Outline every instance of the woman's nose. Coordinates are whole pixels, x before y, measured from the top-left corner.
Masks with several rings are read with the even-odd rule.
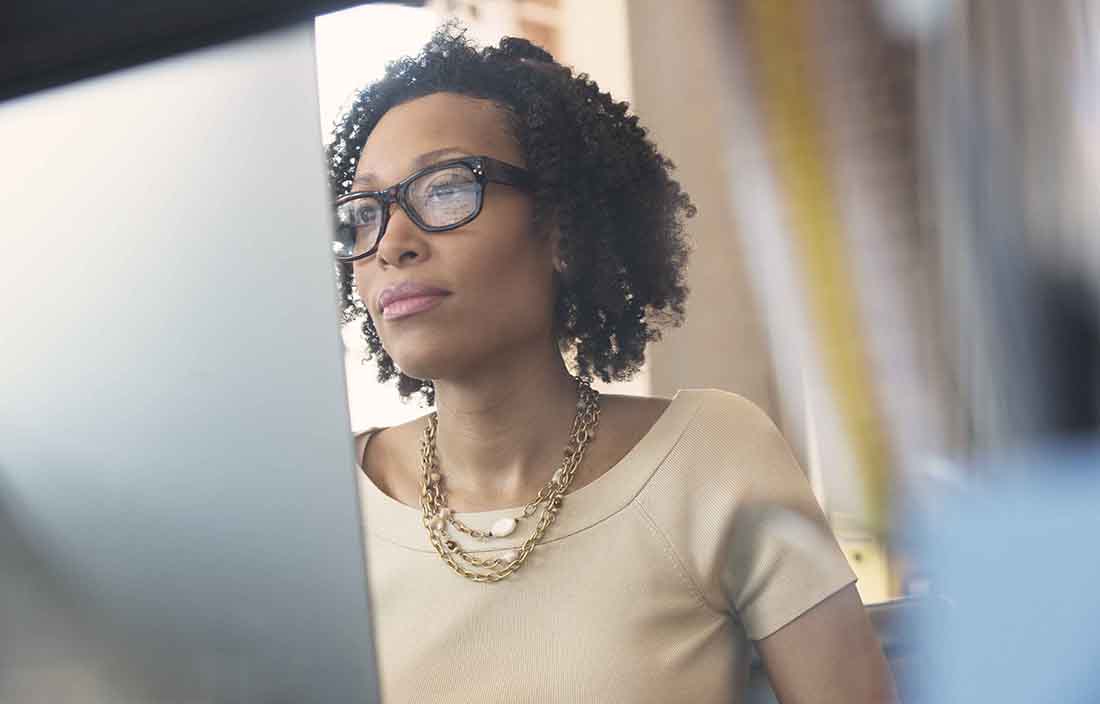
[[[378,249],[378,256],[382,265],[397,266],[406,265],[414,261],[423,260],[427,253],[427,245],[425,233],[415,224],[397,203],[392,203],[389,218]]]

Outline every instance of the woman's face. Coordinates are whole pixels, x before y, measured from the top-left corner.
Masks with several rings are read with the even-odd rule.
[[[436,380],[457,377],[527,348],[535,349],[550,344],[553,306],[553,245],[550,237],[536,237],[532,231],[533,199],[528,191],[490,181],[486,186],[482,211],[474,221],[454,230],[432,234],[420,230],[396,204],[391,207],[390,219],[376,254],[354,263],[358,292],[370,312],[385,349],[403,372],[415,378]],[[380,190],[393,185],[424,166],[464,156],[487,156],[526,168],[519,146],[508,130],[504,111],[490,102],[451,93],[435,93],[389,109],[367,139],[356,170],[354,190]],[[414,301],[392,306],[386,316],[378,298],[385,289],[408,281],[450,292],[419,312],[402,315]]]

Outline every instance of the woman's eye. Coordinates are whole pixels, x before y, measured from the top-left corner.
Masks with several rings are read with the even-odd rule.
[[[441,200],[468,194],[472,188],[472,184],[464,183],[451,183],[445,184],[434,185],[429,189],[428,196],[429,198]]]

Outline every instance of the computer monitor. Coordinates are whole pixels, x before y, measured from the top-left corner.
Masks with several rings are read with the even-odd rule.
[[[378,698],[354,460],[347,408],[316,89],[311,23],[209,48],[0,103],[0,324],[0,702],[370,702]]]

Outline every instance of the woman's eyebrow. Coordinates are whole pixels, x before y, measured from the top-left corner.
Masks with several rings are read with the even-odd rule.
[[[431,164],[444,155],[469,156],[472,153],[460,147],[456,146],[450,146],[433,150],[422,154],[416,157],[412,163],[412,171],[414,172]],[[377,176],[372,173],[368,172],[354,177],[353,183],[358,185],[365,186],[372,184],[377,180]]]
[[[415,159],[413,163],[414,170],[425,167],[438,160],[440,156],[449,155],[456,155],[469,156],[470,152],[459,147],[455,146],[451,146],[438,149],[422,154]]]

